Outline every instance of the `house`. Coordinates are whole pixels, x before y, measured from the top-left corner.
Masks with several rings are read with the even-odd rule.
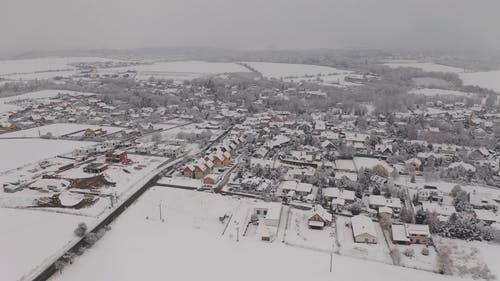
[[[435,201],[442,202],[444,197],[444,193],[437,188],[437,187],[429,185],[424,185],[423,188],[418,189],[417,194],[417,198],[419,202],[430,201]]]
[[[167,157],[172,158],[176,158],[184,152],[184,148],[183,147],[179,145],[163,144],[162,145],[158,145],[158,149],[160,152],[162,154]]]
[[[353,233],[354,241],[358,243],[368,243],[377,244],[377,235],[374,224],[370,218],[362,214],[351,217],[351,225]]]
[[[121,150],[117,150],[113,152],[113,151],[108,152],[105,154],[106,160],[106,162],[115,163],[128,163],[129,161],[127,152]]]
[[[404,224],[392,224],[391,229],[391,234],[393,243],[398,244],[404,244],[408,245],[410,244],[410,240],[407,236],[406,232],[406,228]]]
[[[469,158],[475,160],[481,160],[489,158],[491,154],[489,150],[484,147],[482,147],[474,150],[469,153]]]
[[[287,180],[289,181],[282,181],[279,185],[278,189],[280,189],[282,193],[282,194],[291,195],[292,195],[292,191],[294,196],[296,189],[297,191],[297,182],[292,180]]]
[[[146,143],[141,143],[136,146],[136,151],[137,153],[146,154],[152,154],[154,149],[156,148],[156,143],[154,142],[148,142]]]
[[[480,209],[475,209],[474,212],[477,219],[484,222],[485,224],[490,225],[500,221],[500,216],[497,214],[490,210]]]
[[[107,169],[108,167],[106,164],[93,162],[83,167],[83,171],[87,173],[101,173]]]
[[[200,162],[195,163],[194,166],[194,178],[201,179],[205,175],[208,173],[208,169],[204,162],[198,161]]]
[[[93,129],[89,128],[87,128],[84,132],[83,136],[84,135],[86,137],[96,137],[103,136],[107,134],[107,131],[102,128]]]
[[[215,185],[215,184],[219,179],[219,175],[217,174],[207,174],[203,179],[203,183],[209,185]]]
[[[337,199],[341,199],[345,201],[345,203],[353,203],[355,200],[355,192],[350,190],[335,188],[327,188],[323,189],[323,198],[324,198],[329,201]]]
[[[435,212],[440,216],[446,218],[450,216],[457,211],[453,205],[446,205],[442,203],[438,203],[430,201],[425,201],[423,202],[422,203],[422,208],[424,211],[431,212]]]
[[[375,151],[381,154],[392,154],[393,152],[393,148],[392,144],[376,144],[375,147]]]
[[[430,244],[431,240],[431,236],[430,232],[429,227],[428,225],[412,224],[405,224],[406,232],[406,234],[408,238],[412,244]]]
[[[263,202],[258,204],[254,207],[253,214],[258,217],[263,219],[264,224],[267,226],[278,227],[280,220],[282,206],[280,203],[272,202]]]
[[[332,222],[332,214],[328,213],[321,205],[315,205],[311,213],[308,218],[308,222],[309,228],[318,229],[322,229],[326,226],[329,226]]]
[[[183,170],[183,175],[187,177],[194,177],[194,172],[195,168],[193,164],[188,164],[190,165],[186,165]]]
[[[336,211],[338,212],[344,209],[346,203],[344,199],[338,198],[334,198],[336,199],[332,199],[331,203],[331,207],[332,211]]]
[[[307,196],[311,193],[313,189],[313,185],[308,183],[298,183],[297,186],[296,191],[297,195],[302,196]]]
[[[429,245],[431,242],[431,236],[430,231],[428,225],[412,224],[392,224],[391,229],[392,239],[394,243],[399,244],[424,244]]]

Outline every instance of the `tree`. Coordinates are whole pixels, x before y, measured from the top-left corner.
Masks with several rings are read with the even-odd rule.
[[[469,201],[468,193],[467,192],[462,190],[458,192],[453,200],[453,204],[457,211],[460,212],[469,212],[473,210],[473,208]]]
[[[380,214],[379,223],[380,225],[383,230],[389,230],[392,224],[391,216],[388,214],[382,214],[381,216]]]
[[[453,272],[453,262],[451,258],[451,250],[447,247],[441,247],[438,251],[436,258],[436,262],[440,273],[443,274],[451,275]]]
[[[390,175],[393,180],[397,180],[395,179],[399,178],[399,174],[396,168],[393,168],[393,169],[390,174]]]
[[[362,203],[357,201],[358,202],[354,202],[349,208],[349,209],[353,215],[357,215],[361,213],[363,207]]]
[[[61,260],[57,260],[54,264],[54,265],[56,269],[57,270],[58,270],[61,275],[62,273],[62,271],[66,264],[65,262]]]
[[[414,221],[414,216],[411,210],[406,207],[406,206],[401,209],[400,216],[401,220],[406,223],[413,223]]]
[[[161,142],[162,137],[160,133],[159,132],[155,132],[152,136],[152,141],[157,143]]]
[[[74,231],[75,235],[77,235],[79,237],[84,237],[87,231],[87,226],[84,222],[80,222],[77,227]]]
[[[453,198],[457,197],[457,196],[461,191],[462,193],[462,189],[460,185],[455,185],[450,192],[450,196],[455,197]]]
[[[398,248],[392,248],[390,251],[390,255],[392,259],[394,264],[396,265],[400,265],[401,261],[401,254]]]
[[[443,223],[439,220],[438,215],[435,211],[431,212],[427,212],[426,214],[424,223],[428,225],[429,227],[430,232],[434,234],[435,233],[439,233],[442,229],[442,227]]]
[[[372,172],[376,175],[387,178],[389,175],[389,174],[386,168],[380,164],[378,164],[372,168]]]
[[[415,222],[418,224],[424,224],[426,220],[427,215],[425,211],[423,209],[419,209],[416,214],[415,217]]]

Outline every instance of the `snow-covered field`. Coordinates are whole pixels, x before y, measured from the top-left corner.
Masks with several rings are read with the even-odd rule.
[[[412,60],[401,60],[397,61],[393,61],[384,64],[392,68],[407,67],[418,68],[428,72],[442,72],[463,73],[464,69],[460,68],[443,65],[430,62],[420,62]]]
[[[243,62],[253,68],[259,72],[264,76],[270,78],[288,78],[295,77],[297,78],[311,75],[315,76],[319,74],[342,74],[351,73],[351,71],[346,70],[342,70],[330,67],[313,65],[301,64],[272,63],[268,62]]]
[[[72,91],[64,90],[40,90],[42,91],[37,91],[9,97],[0,98],[0,112],[6,112],[20,109],[20,107],[16,105],[8,103],[12,102],[29,99],[43,100],[53,98],[60,94],[77,95],[96,95],[93,93],[89,93]]]
[[[119,127],[100,126],[83,124],[69,123],[57,123],[53,124],[17,131],[0,135],[0,139],[2,138],[35,137],[39,137],[44,135],[50,132],[54,137],[59,137],[70,134],[78,132],[89,128],[94,130],[100,128],[101,128],[107,131],[107,135],[108,134],[116,133],[124,129]]]
[[[54,73],[54,76],[60,75],[62,71],[74,71],[76,67],[69,65],[73,63],[90,62],[98,62],[113,61],[113,59],[94,57],[44,57],[42,58],[25,59],[15,60],[4,60],[0,61],[0,75],[7,79],[22,79],[23,76],[19,74],[31,74],[30,78],[34,79],[46,77],[47,75],[52,76]]]
[[[0,208],[0,221],[3,225],[0,229],[0,280],[18,280],[56,253],[75,237],[73,231],[79,222],[87,222],[92,219],[77,216],[28,210]]]
[[[134,66],[104,69],[99,72],[102,73],[122,73],[128,71],[137,71],[136,79],[145,80],[150,77],[179,80],[189,80],[209,75],[238,72],[249,72],[248,69],[235,63],[208,62],[202,61],[173,61],[171,62],[156,62],[149,64],[138,65]]]
[[[421,69],[425,71],[432,72],[449,72],[458,74],[462,80],[464,85],[473,85],[481,87],[500,92],[500,70],[489,71],[483,72],[466,72],[464,69],[455,67],[426,62],[420,62],[408,60],[406,61],[395,61],[386,63],[384,64],[392,68],[405,67],[412,67]]]
[[[290,211],[286,233],[284,239],[287,244],[328,253],[335,249],[335,240],[334,236],[335,228],[331,226],[326,227],[322,230],[311,229],[309,228],[307,219],[311,212],[294,209],[291,209]]]
[[[482,72],[460,73],[460,77],[465,85],[474,85],[493,90],[500,93],[500,70],[496,70],[494,71]]]
[[[419,89],[414,89],[410,91],[409,92],[409,93],[418,95],[422,95],[431,97],[438,96],[450,96],[463,97],[467,97],[472,96],[472,94],[464,92],[458,91],[439,89],[423,88]]]
[[[352,71],[333,68],[331,67],[314,65],[300,64],[275,63],[265,62],[243,62],[247,65],[259,72],[265,77],[270,78],[283,79],[290,82],[307,82],[316,83],[324,85],[337,86],[341,87],[356,86],[360,84],[345,81],[345,77],[353,73]]]
[[[88,146],[95,143],[89,142],[58,140],[34,139],[0,139],[0,153],[1,157],[0,166],[0,172],[16,168],[27,164],[36,162],[59,155],[72,152],[76,148]]]
[[[347,281],[351,280],[396,281],[404,280],[409,281],[426,280],[449,281],[458,279],[440,275],[335,255],[333,257],[333,272],[329,272],[330,264],[330,254],[285,245],[277,241],[271,243],[258,241],[252,237],[241,237],[238,243],[234,235],[221,235],[224,227],[217,218],[227,212],[236,214],[250,200],[192,191],[156,187],[146,193],[113,224],[110,231],[88,251],[63,270],[62,274],[55,274],[50,280],[153,280],[195,280],[199,279],[216,280],[331,280]],[[159,211],[160,205],[163,209],[164,222],[159,221]]]

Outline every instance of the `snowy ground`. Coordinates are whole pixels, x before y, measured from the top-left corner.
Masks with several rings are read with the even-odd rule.
[[[0,230],[0,280],[18,280],[23,276],[55,254],[75,237],[73,231],[79,222],[89,222],[91,219],[83,217],[61,214],[17,209],[10,209],[0,208],[0,220],[2,223]]]
[[[348,256],[390,264],[393,264],[389,254],[389,248],[384,238],[379,224],[375,222],[374,223],[377,234],[378,243],[376,244],[358,243],[354,242],[354,237],[352,232],[352,228],[350,224],[350,217],[338,216],[336,218],[336,230],[338,241],[340,245],[339,250],[340,254]]]
[[[248,69],[235,63],[206,62],[204,61],[174,61],[170,62],[155,62],[151,64],[138,65],[134,66],[104,69],[99,72],[104,73],[120,73],[128,71],[136,71],[137,75],[136,78],[140,80],[146,80],[150,77],[179,80],[190,80],[204,76],[217,74],[237,72],[249,72]]]
[[[289,216],[285,237],[285,243],[291,245],[328,253],[336,249],[334,236],[335,234],[335,230],[334,225],[325,227],[323,230],[311,229],[309,228],[307,219],[310,214],[310,211],[304,211],[296,209],[291,209]]]
[[[500,70],[489,71],[483,72],[467,72],[463,69],[449,66],[432,63],[425,62],[425,63],[414,61],[395,61],[384,64],[392,68],[405,67],[412,67],[419,68],[425,71],[432,72],[449,72],[458,74],[461,79],[465,85],[474,85],[485,88],[493,90],[500,93]]]
[[[373,281],[411,281],[430,280],[445,281],[457,279],[422,271],[419,271],[335,255],[333,257],[333,272],[329,272],[330,264],[330,254],[289,246],[277,241],[271,243],[258,241],[252,237],[240,237],[240,242],[236,242],[236,235],[221,235],[225,227],[217,218],[225,213],[236,214],[246,213],[244,206],[252,202],[247,199],[239,199],[213,194],[157,187],[146,193],[113,224],[111,230],[93,247],[71,265],[66,267],[61,274],[57,274],[50,280],[163,280],[167,279],[186,280],[206,279],[212,280],[364,280],[368,278]],[[159,220],[159,207],[163,207],[164,223]]]
[[[476,85],[485,88],[493,90],[500,93],[500,70],[493,71],[483,72],[461,73],[460,77],[465,85]]]
[[[265,77],[278,79],[282,78],[286,81],[293,82],[304,82],[319,83],[323,85],[354,86],[360,85],[355,83],[345,81],[345,77],[353,73],[352,71],[333,68],[332,67],[302,64],[273,63],[267,62],[244,62],[244,64],[248,65],[259,72]]]
[[[58,140],[34,139],[0,139],[0,153],[2,160],[0,163],[0,172],[2,172],[22,166],[30,163],[34,163],[45,159],[72,152],[77,148],[91,145],[95,143],[89,142]]]
[[[197,128],[198,127],[196,126],[200,124],[196,124],[192,123],[194,124],[189,124],[181,126],[171,126],[168,128],[161,132],[161,140],[178,139],[177,135],[182,132],[182,133],[193,134],[199,134],[205,131],[208,131],[212,133],[212,136],[217,136],[219,135],[224,131],[220,129],[205,129]],[[150,141],[152,136],[148,136],[141,139],[144,141]]]
[[[301,64],[274,63],[266,62],[243,62],[246,64],[255,69],[259,72],[264,76],[270,78],[281,78],[302,77],[306,76],[311,75],[315,76],[319,74],[332,74],[351,73],[351,71],[346,70],[342,70],[330,67],[313,65]]]
[[[395,61],[386,63],[384,64],[392,68],[407,67],[409,67],[418,68],[428,72],[442,72],[463,73],[464,69],[460,68],[443,65],[430,62],[421,62],[410,60],[401,60],[399,61]]]
[[[19,95],[1,98],[0,99],[0,113],[5,112],[21,109],[20,107],[14,104],[10,104],[8,103],[21,100],[30,99],[42,100],[49,99],[55,97],[59,94],[80,95],[96,95],[93,93],[88,93],[72,91],[63,90],[40,90],[42,91],[37,91]]]
[[[82,124],[70,123],[57,123],[53,124],[13,132],[0,135],[0,139],[2,138],[25,137],[37,137],[42,136],[50,132],[54,137],[59,137],[75,133],[89,128],[92,129],[96,129],[101,128],[107,131],[107,135],[108,134],[116,133],[124,129],[123,128],[117,127],[102,126]],[[83,136],[83,132],[82,132],[77,136]]]
[[[485,193],[489,193],[495,198],[500,198],[500,190],[497,188],[479,185],[470,185],[461,183],[457,183],[449,182],[442,180],[437,180],[427,181],[421,176],[417,176],[415,184],[410,182],[410,177],[401,175],[393,182],[410,188],[411,189],[416,189],[424,186],[424,184],[436,186],[440,190],[446,193],[449,193],[455,185],[461,185],[462,189],[468,192],[474,193],[475,192]]]
[[[17,74],[40,73],[50,71],[72,70],[76,67],[69,65],[73,63],[88,62],[98,62],[113,61],[113,59],[102,58],[96,57],[44,57],[42,58],[27,59],[13,60],[4,60],[0,61],[0,76],[3,76],[11,74]]]
[[[447,96],[464,97],[468,97],[472,96],[472,94],[464,92],[440,89],[422,88],[423,89],[414,89],[409,92],[409,93],[418,95],[422,95],[431,97],[440,96]]]
[[[487,242],[468,242],[463,240],[443,238],[434,236],[433,240],[440,250],[445,247],[450,250],[450,255],[453,261],[454,275],[465,277],[472,277],[474,271],[476,273],[478,268],[482,268],[486,265],[495,275],[499,276],[498,261],[497,263],[500,247],[497,245],[488,244]]]

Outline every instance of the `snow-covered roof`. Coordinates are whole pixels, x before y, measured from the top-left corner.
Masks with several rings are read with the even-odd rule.
[[[296,191],[299,192],[310,193],[312,191],[313,185],[308,183],[299,183],[298,182]]]
[[[422,201],[422,209],[427,211],[434,212],[435,212],[440,215],[447,216],[451,216],[454,212],[455,214],[456,210],[454,206],[450,205],[443,205],[433,202],[424,201],[423,203]]]
[[[430,236],[430,232],[429,227],[428,225],[412,224],[406,224],[406,230],[407,236],[414,235],[426,236]]]
[[[360,214],[361,215],[353,216],[351,219],[351,223],[354,236],[358,236],[364,234],[368,234],[374,237],[377,237],[375,227],[371,219],[368,217],[364,215]]]
[[[391,228],[392,235],[392,239],[395,241],[405,242],[409,242],[409,240],[407,236],[406,235],[406,229],[405,225],[401,224],[393,224]]]
[[[500,221],[500,217],[497,214],[490,210],[480,209],[475,209],[474,211],[476,215],[476,217],[480,220],[490,222],[498,222]]]
[[[283,190],[291,190],[295,191],[297,188],[297,182],[295,181],[290,180],[288,181],[283,181],[281,182],[279,187]]]

